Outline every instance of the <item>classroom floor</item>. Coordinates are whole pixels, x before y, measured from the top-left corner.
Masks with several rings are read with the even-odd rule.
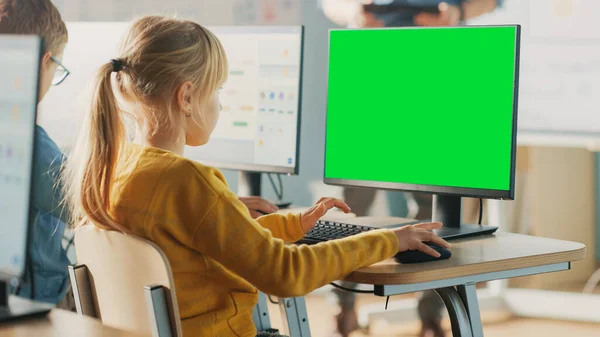
[[[600,324],[533,319],[513,317],[506,313],[491,313],[483,312],[482,317],[486,337],[527,337],[534,336],[557,337],[569,336],[586,337],[600,337]],[[310,295],[306,298],[312,337],[327,337],[334,336],[334,316],[336,312],[336,307],[332,301],[323,295]],[[419,329],[419,323],[415,322],[407,324],[395,324],[391,325],[384,322],[378,322],[371,326],[369,331],[356,331],[350,337],[366,337],[370,336],[387,337],[408,337],[417,336]],[[270,304],[270,311],[271,319],[273,327],[281,327],[281,321],[278,306]],[[360,297],[358,303],[374,303],[369,297]],[[449,322],[444,322],[448,337],[452,337]]]

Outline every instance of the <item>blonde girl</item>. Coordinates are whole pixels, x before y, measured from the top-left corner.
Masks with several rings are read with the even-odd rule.
[[[432,241],[444,246],[448,244],[426,230],[438,228],[441,224],[425,224],[392,230],[378,230],[348,238],[310,246],[284,244],[301,239],[329,209],[336,207],[346,212],[351,211],[343,201],[325,197],[303,214],[267,215],[253,221],[248,210],[229,189],[221,173],[217,169],[184,159],[184,146],[200,146],[207,143],[219,117],[220,107],[218,92],[228,75],[227,59],[221,43],[210,31],[194,22],[156,16],[140,18],[132,26],[124,41],[120,56],[102,66],[98,73],[86,128],[71,159],[67,181],[72,182],[68,191],[73,212],[85,223],[138,236],[155,242],[167,255],[173,271],[184,336],[256,336],[257,332],[252,321],[252,310],[257,301],[257,289],[281,297],[300,296],[365,266],[375,263],[407,249],[420,249],[436,256],[422,241]],[[134,118],[141,134],[140,144],[128,143],[122,117],[126,114]]]

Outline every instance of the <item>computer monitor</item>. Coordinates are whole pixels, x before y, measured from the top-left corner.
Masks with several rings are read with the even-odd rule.
[[[187,158],[224,169],[232,169],[244,172],[268,172],[288,174],[297,174],[299,167],[299,145],[303,32],[303,26],[263,26],[249,27],[213,26],[208,28],[220,39],[227,53],[230,69],[228,81],[223,87],[220,96],[223,108],[219,122],[208,145],[195,148],[189,147],[184,151]],[[42,111],[40,121],[59,145],[67,150],[73,144],[87,105],[82,95],[89,86],[97,69],[102,65],[118,55],[120,40],[130,26],[126,23],[68,22],[70,37],[62,62],[71,72],[71,76],[48,94],[41,106]],[[246,181],[251,185],[249,194],[260,194],[260,175],[244,175],[242,181]]]
[[[434,197],[433,220],[444,222],[445,231],[455,231],[466,235],[493,232],[497,228],[461,225],[461,197],[512,199],[514,195],[520,26],[470,26],[446,28],[415,28],[352,30],[334,30],[330,31],[327,116],[324,181],[328,184],[433,193]]]
[[[24,275],[27,258],[28,234],[29,230],[34,146],[36,115],[38,99],[39,71],[41,52],[41,40],[34,36],[20,36],[0,35],[0,108],[0,218],[2,222],[0,229],[0,321],[8,320],[18,316],[45,314],[48,310],[47,306],[38,307],[34,305],[18,306],[9,305],[9,288]]]
[[[277,27],[262,26],[252,27],[223,27],[215,26],[208,28],[216,34],[226,50],[229,63],[229,77],[222,89],[220,98],[223,107],[219,121],[209,143],[204,146],[186,149],[186,157],[215,167],[258,173],[253,175],[243,175],[238,184],[247,186],[240,188],[242,194],[260,195],[260,172],[290,174],[297,174],[299,167],[299,149],[303,48],[303,26]]]

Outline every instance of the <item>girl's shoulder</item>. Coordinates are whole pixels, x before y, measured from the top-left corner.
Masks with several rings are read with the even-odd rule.
[[[195,161],[193,161],[183,157],[179,157],[178,160],[173,163],[172,170],[178,174],[186,175],[191,174],[196,175],[199,179],[203,180],[208,184],[212,186],[218,186],[223,185],[227,187],[226,181],[221,171],[214,167],[205,165]]]
[[[142,157],[147,157],[147,165],[143,165],[155,170],[160,170],[161,180],[170,185],[178,185],[183,188],[194,188],[198,187],[212,190],[218,194],[222,194],[226,190],[228,190],[228,186],[222,172],[217,168],[205,165],[175,154],[171,152],[155,148],[146,147],[142,149]]]

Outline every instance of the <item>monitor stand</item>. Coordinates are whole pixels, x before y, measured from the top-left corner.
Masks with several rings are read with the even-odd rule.
[[[261,196],[262,173],[258,172],[254,172],[240,171],[238,178],[238,195],[243,196]],[[289,208],[291,206],[291,202],[282,201],[281,199],[277,201],[273,202],[278,208],[283,209]]]
[[[45,316],[51,311],[52,307],[51,305],[37,302],[14,296],[9,295],[10,293],[8,283],[4,280],[0,280],[0,322],[5,322],[19,319]]]
[[[442,222],[443,226],[441,229],[433,231],[439,236],[447,240],[458,239],[468,237],[492,234],[498,229],[498,227],[488,226],[483,226],[475,224],[461,224],[462,198],[458,196],[434,195],[433,198],[433,208],[432,221],[437,222]]]

